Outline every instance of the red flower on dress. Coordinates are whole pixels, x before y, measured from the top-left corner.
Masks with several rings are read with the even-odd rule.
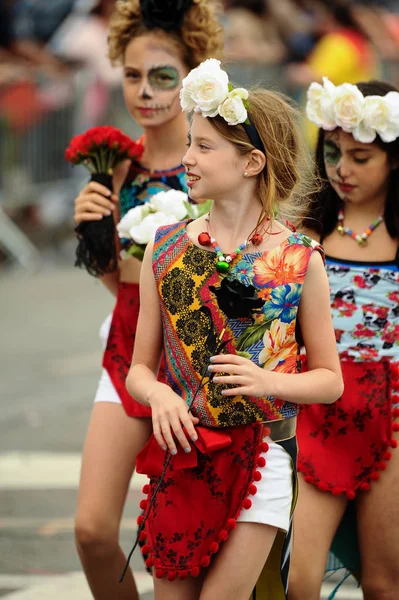
[[[139,142],[133,141],[119,130],[111,126],[100,126],[89,129],[85,132],[74,137],[65,152],[65,159],[75,165],[82,164],[88,168],[91,173],[105,173],[112,175],[115,167],[124,160],[129,159],[139,159],[144,151],[144,146]]]

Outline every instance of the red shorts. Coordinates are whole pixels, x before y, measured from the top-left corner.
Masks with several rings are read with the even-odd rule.
[[[127,415],[133,417],[151,417],[151,412],[150,408],[142,405],[133,399],[126,390],[125,383],[132,359],[133,350],[139,312],[139,284],[120,282],[118,288],[116,304],[114,309],[108,338],[103,360],[103,366],[106,370],[120,398]],[[164,360],[162,360],[158,377],[159,381],[165,381],[165,371]]]

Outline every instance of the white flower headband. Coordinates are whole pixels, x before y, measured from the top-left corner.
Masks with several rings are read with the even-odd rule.
[[[248,113],[248,91],[243,88],[234,88],[229,82],[228,74],[220,68],[220,61],[212,58],[204,61],[197,68],[193,69],[183,81],[180,93],[180,100],[183,111],[188,112],[194,111],[200,113],[205,118],[219,115],[231,126],[242,124],[253,146],[266,154],[262,140]]]
[[[238,88],[234,89],[229,82],[228,74],[220,68],[220,61],[213,58],[210,58],[201,63],[197,68],[193,69],[183,81],[180,93],[180,100],[183,111],[188,112],[194,111],[202,113],[203,117],[214,117],[219,114],[230,125],[236,125],[244,122],[248,120],[248,115],[245,101],[248,97],[248,91],[243,88]]]
[[[356,85],[346,83],[336,86],[324,76],[323,85],[313,82],[308,89],[306,111],[308,119],[324,130],[330,131],[338,127],[342,128],[345,132],[351,133],[356,140],[362,143],[372,143],[378,134],[383,142],[390,143],[396,140],[399,136],[399,92],[392,91],[383,96],[374,95],[365,97]]]

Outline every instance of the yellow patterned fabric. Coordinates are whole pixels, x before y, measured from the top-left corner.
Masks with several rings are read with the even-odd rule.
[[[219,307],[216,294],[209,288],[220,289],[221,276],[215,269],[215,254],[192,243],[186,232],[186,221],[159,229],[156,236],[153,255],[153,269],[161,302],[167,377],[168,383],[187,403],[191,402],[193,390],[197,389],[207,369],[212,352],[210,341],[228,341],[223,352],[244,356],[266,369],[288,373],[298,373],[298,342],[296,338],[298,307],[310,257],[315,248],[322,253],[321,246],[303,234],[294,233],[271,251],[244,254],[232,267],[226,277],[255,288],[258,296],[265,301],[263,308],[253,314],[253,318],[228,318]],[[224,386],[214,383],[208,376],[192,405],[192,413],[200,419],[200,423],[209,427],[230,427],[256,422],[267,422],[289,418],[297,415],[298,405],[269,396],[261,398],[245,396],[226,397],[220,393]]]

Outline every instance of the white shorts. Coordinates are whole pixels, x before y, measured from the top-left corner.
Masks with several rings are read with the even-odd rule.
[[[266,453],[262,454],[266,461],[266,466],[257,469],[262,473],[262,479],[258,482],[254,482],[257,488],[257,492],[254,496],[250,496],[252,503],[251,509],[247,510],[243,509],[238,517],[237,522],[252,522],[265,524],[276,527],[286,532],[288,531],[293,497],[293,470],[292,459],[282,446],[267,437],[265,439],[269,445],[269,449]]]
[[[121,400],[118,393],[115,388],[109,376],[107,370],[103,369],[98,385],[96,393],[94,400],[94,403],[101,402],[107,402],[121,404]]]
[[[102,371],[94,400],[94,402],[108,402],[121,404],[121,400],[106,370],[102,368]],[[107,343],[112,317],[112,313],[106,317],[99,330],[99,335],[103,348],[105,349]]]

